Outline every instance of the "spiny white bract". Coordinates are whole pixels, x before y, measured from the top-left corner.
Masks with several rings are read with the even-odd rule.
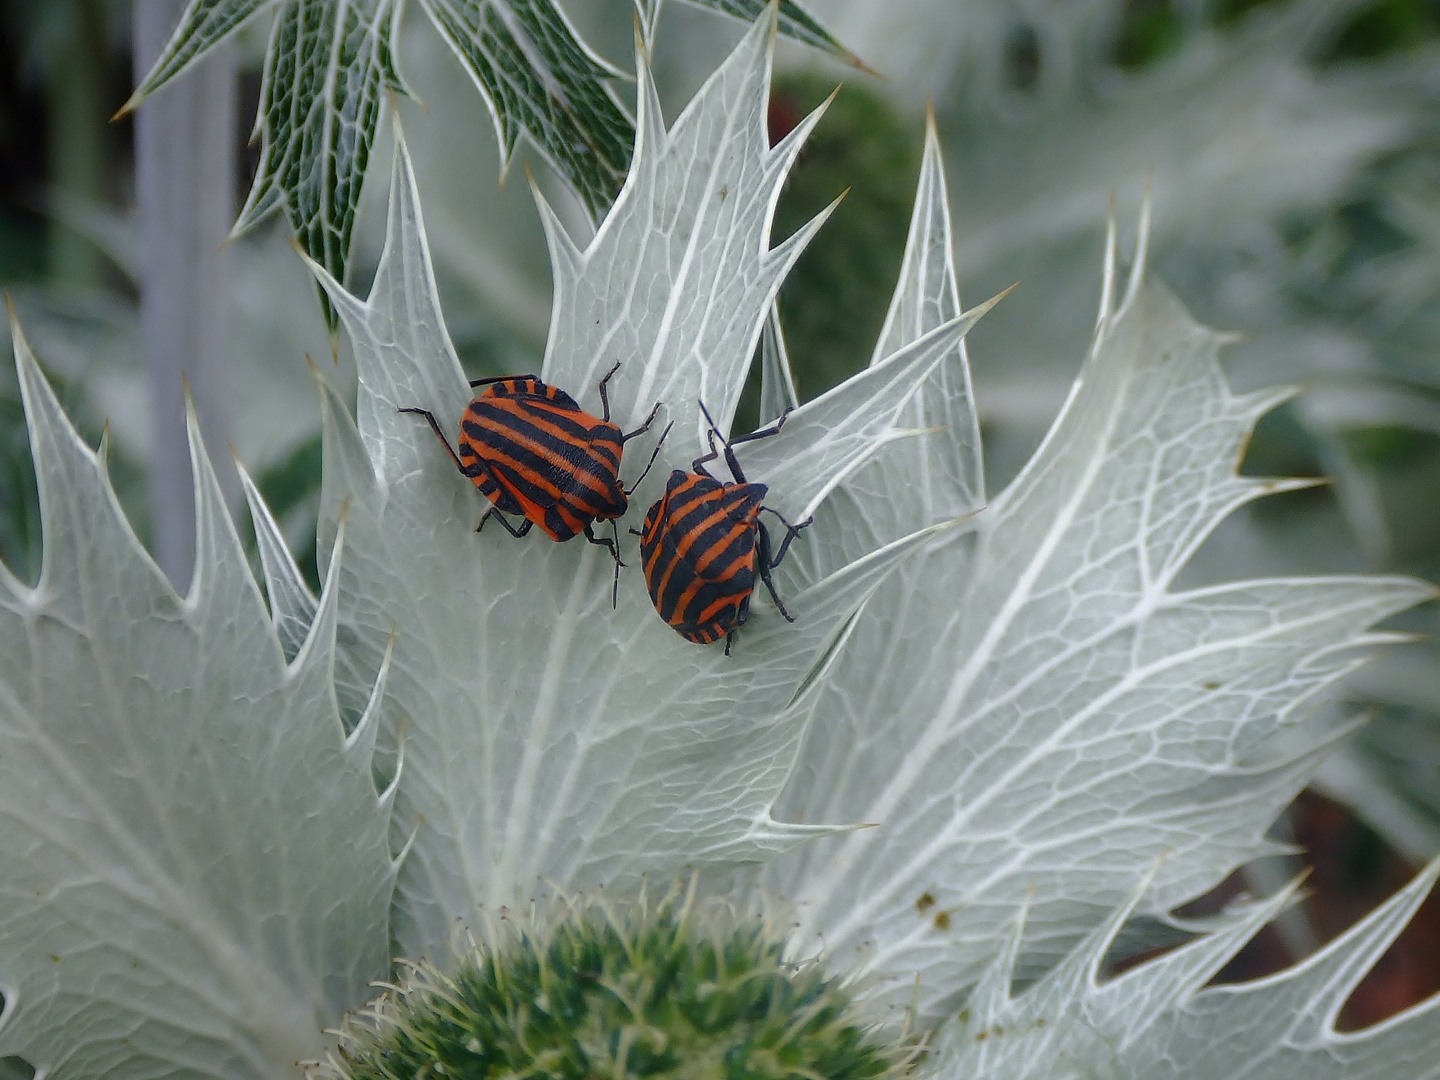
[[[901,282],[871,368],[793,414],[780,436],[742,447],[742,463],[789,518],[818,514],[783,574],[793,625],[761,599],[732,656],[685,643],[656,617],[633,567],[611,611],[609,562],[592,547],[472,531],[485,504],[405,405],[457,419],[470,394],[443,325],[404,140],[396,152],[385,254],[364,301],[316,269],[354,345],[360,381],[357,417],[324,385],[323,596],[310,597],[254,489],[249,490],[271,609],[268,621],[196,441],[202,544],[189,600],[170,592],[123,523],[100,467],[67,426],[22,343],[17,349],[46,513],[46,569],[36,590],[5,578],[0,679],[0,1055],[22,1055],[52,1076],[281,1076],[325,1050],[320,1028],[363,1002],[393,940],[409,959],[444,963],[455,943],[539,889],[604,890],[613,905],[641,882],[697,872],[714,889],[756,863],[800,917],[793,951],[862,977],[875,1003],[916,1001],[941,1050],[924,1068],[969,1070],[976,1023],[994,1040],[1031,1004],[1060,1032],[1095,1030],[1096,993],[1053,989],[1092,961],[1127,912],[1161,913],[1267,849],[1262,833],[1338,735],[1306,705],[1379,642],[1368,626],[1432,593],[1407,578],[1267,580],[1172,594],[1173,576],[1225,513],[1281,484],[1237,478],[1234,466],[1250,426],[1279,396],[1232,396],[1214,361],[1219,342],[1136,267],[1118,299],[1111,243],[1095,343],[1067,406],[1029,468],[986,508],[962,337],[983,307],[960,313],[943,171],[932,132]],[[622,525],[634,524],[675,467],[701,453],[700,400],[727,426],[778,286],[814,227],[771,249],[769,212],[814,116],[772,150],[764,131],[774,17],[755,28],[667,131],[641,57],[637,146],[629,181],[593,240],[581,250],[543,207],[558,286],[543,377],[597,409],[596,379],[618,359],[614,416],[630,428],[658,397],[677,425]],[[1232,933],[1125,976],[1141,993],[1119,1019],[1152,1033],[1137,1067],[1230,1033],[1235,1018],[1193,987]],[[1419,1013],[1374,1035],[1346,1036],[1348,1061],[1378,1074],[1418,1037]],[[1271,1001],[1280,1019],[1332,1001],[1301,969]],[[766,408],[787,403],[783,346],[773,321],[765,335]],[[1062,1048],[1032,1040],[1039,1074],[1065,1053],[1090,1072],[1119,1068],[1072,1039]],[[1007,991],[1014,972],[1036,973],[1078,945],[1070,960],[1017,1005]],[[1310,1059],[1275,1035],[1271,1063],[1300,1077]],[[1409,898],[1356,931],[1378,942],[1406,914]],[[1363,967],[1375,949],[1346,943],[1331,953]],[[985,978],[967,1020],[956,1019],[965,990]]]

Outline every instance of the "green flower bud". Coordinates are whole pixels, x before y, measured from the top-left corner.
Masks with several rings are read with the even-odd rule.
[[[851,984],[827,976],[820,962],[788,963],[782,936],[766,916],[741,917],[729,909],[699,904],[691,895],[673,892],[656,905],[641,899],[624,905],[585,900],[521,921],[509,914],[498,921],[489,945],[477,945],[447,974],[428,964],[413,965],[408,978],[346,1024],[339,1052],[318,1071],[335,1080],[556,1077],[571,1080],[672,1077],[687,1080],[879,1080],[897,1073],[914,1059],[914,1048],[866,1018]]]

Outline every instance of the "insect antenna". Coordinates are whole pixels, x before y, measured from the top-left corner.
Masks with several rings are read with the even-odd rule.
[[[496,376],[483,378],[469,381],[469,385],[472,389],[482,386],[513,380],[531,379],[539,382],[539,377],[533,374],[525,373],[527,374]]]
[[[642,473],[629,488],[625,490],[626,499],[631,497],[652,467],[665,440],[673,427],[672,420],[663,431]]]

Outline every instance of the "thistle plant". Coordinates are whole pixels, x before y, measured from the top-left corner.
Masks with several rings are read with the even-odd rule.
[[[263,158],[234,231],[243,232],[282,208],[304,250],[342,280],[349,267],[356,216],[386,93],[408,94],[395,48],[405,6],[398,0],[189,0],[169,42],[122,111],[127,112],[178,78],[267,7],[277,8],[267,44],[261,99],[255,123]],[[598,218],[614,198],[625,175],[634,127],[611,84],[625,75],[593,52],[577,33],[556,0],[421,0],[420,7],[464,68],[486,104],[502,153],[502,170],[523,137],[561,175],[591,218]],[[779,0],[777,26],[790,37],[855,63],[855,59],[793,0]],[[752,20],[765,9],[764,0],[688,0],[739,18]],[[654,33],[662,0],[635,0],[635,18],[648,36]],[[335,330],[335,310],[325,302],[326,319]]]
[[[752,1076],[814,1075],[861,1080],[897,1075],[915,1057],[913,1041],[882,1038],[856,1021],[865,1014],[852,1007],[853,990],[840,978],[826,978],[822,964],[786,962],[783,938],[763,915],[741,920],[723,906],[695,904],[694,880],[689,891],[672,893],[653,907],[641,896],[621,913],[597,903],[561,910],[560,917],[504,924],[500,941],[460,962],[455,976],[423,964],[344,1031],[340,1051],[320,1072],[331,1077],[367,1080],[427,1074],[470,1076],[529,1074],[620,1077],[713,1076],[740,1070]]]
[[[246,487],[262,567],[253,575],[198,436],[192,436],[200,542],[189,595],[177,596],[129,532],[97,455],[70,428],[17,327],[14,336],[41,497],[46,552],[36,586],[0,574],[0,1048],[49,1077],[283,1077],[310,1061],[340,1075],[878,1075],[903,1068],[934,1076],[1436,1076],[1440,1051],[1435,999],[1372,1032],[1336,1033],[1337,1008],[1429,890],[1438,866],[1325,950],[1263,984],[1204,989],[1210,975],[1291,898],[1288,891],[1195,926],[1168,914],[1242,863],[1276,851],[1265,829],[1357,719],[1323,707],[1328,686],[1396,637],[1371,627],[1435,592],[1412,578],[1367,576],[1254,580],[1180,592],[1174,577],[1228,512],[1294,482],[1236,475],[1249,428],[1286,393],[1232,394],[1216,363],[1223,336],[1199,326],[1145,270],[1144,234],[1123,276],[1113,230],[1103,256],[1100,312],[1082,373],[1042,447],[1010,488],[986,495],[963,337],[990,305],[961,309],[941,157],[930,133],[899,283],[870,367],[824,395],[797,406],[772,300],[824,215],[771,246],[774,201],[818,111],[772,149],[764,129],[775,16],[771,10],[667,129],[641,52],[634,154],[619,198],[582,248],[539,197],[556,284],[542,378],[598,411],[598,381],[618,359],[611,415],[630,431],[659,399],[674,427],[621,526],[630,525],[707,443],[700,404],[728,431],[752,355],[761,352],[763,420],[792,409],[778,436],[736,447],[745,472],[790,521],[815,517],[778,575],[793,625],[760,595],[732,653],[685,643],[657,617],[632,564],[612,610],[609,557],[590,545],[473,531],[485,503],[406,407],[458,419],[471,394],[445,331],[404,138],[394,155],[385,249],[365,299],[311,263],[353,348],[360,381],[355,415],[321,377],[325,477],[318,543],[324,586],[310,593],[253,484]],[[1183,931],[1196,940],[1102,983],[1105,957]]]

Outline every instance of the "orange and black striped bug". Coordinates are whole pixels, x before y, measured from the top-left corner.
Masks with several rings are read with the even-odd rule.
[[[431,411],[409,406],[398,411],[424,416],[461,473],[470,478],[493,505],[480,517],[477,533],[493,515],[513,537],[524,537],[536,524],[555,541],[562,542],[581,534],[591,543],[608,548],[616,564],[612,603],[618,601],[618,577],[621,566],[615,520],[626,512],[629,496],[651,467],[669,430],[667,426],[639,479],[627,490],[618,477],[624,444],[650,429],[661,407],[658,401],[641,427],[625,434],[611,421],[607,384],[620,368],[618,361],[598,383],[604,416],[599,418],[582,410],[570,395],[530,374],[473,380],[470,387],[484,387],[462,416],[458,453],[452,448]],[[591,527],[596,519],[611,520],[613,538],[597,537]],[[513,525],[504,514],[523,516],[520,526]]]
[[[747,622],[757,570],[781,616],[794,622],[777,593],[770,571],[778,566],[795,538],[814,518],[793,525],[772,508],[762,505],[768,486],[747,481],[732,448],[736,444],[778,434],[787,416],[783,415],[772,425],[729,442],[720,437],[721,449],[716,449],[717,428],[702,402],[701,409],[709,426],[710,452],[693,461],[691,471],[673,470],[663,496],[649,508],[639,534],[643,566],[649,594],[659,615],[687,641],[708,645],[725,636],[728,656],[737,630]],[[760,516],[761,512],[771,512],[787,530],[777,550]],[[734,482],[721,482],[710,475],[704,465],[723,453]]]

